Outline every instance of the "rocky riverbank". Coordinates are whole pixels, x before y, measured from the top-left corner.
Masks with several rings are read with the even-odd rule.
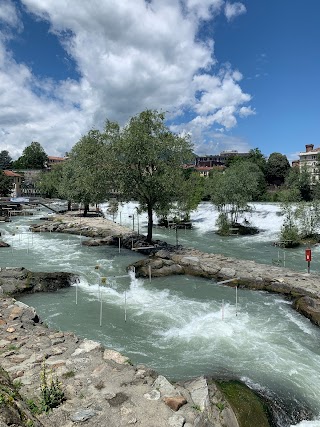
[[[12,298],[0,298],[0,351],[2,368],[0,378],[0,426],[53,427],[69,427],[83,423],[88,427],[118,427],[132,425],[144,427],[189,427],[193,426],[202,427],[238,427],[238,423],[234,414],[226,400],[213,382],[208,383],[204,376],[188,382],[172,384],[164,377],[144,366],[131,366],[130,361],[119,353],[113,350],[103,348],[100,343],[79,338],[70,332],[52,331],[45,327],[33,309]],[[41,407],[41,373],[45,369],[49,378],[51,373],[58,378],[64,397],[64,402],[53,410],[36,416],[37,408]]]

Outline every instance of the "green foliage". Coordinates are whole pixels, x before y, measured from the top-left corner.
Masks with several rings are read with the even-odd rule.
[[[7,150],[2,150],[0,153],[0,170],[2,170],[11,169],[12,163],[12,159]]]
[[[33,399],[28,399],[26,402],[27,405],[32,414],[35,415],[40,414],[42,412],[38,405],[37,405]]]
[[[89,208],[89,204],[101,203],[107,199],[107,194],[111,187],[110,161],[109,158],[110,149],[108,139],[108,128],[104,134],[96,130],[92,130],[82,137],[72,149],[69,154],[69,159],[62,164],[61,177],[58,183],[58,193],[68,200],[84,204],[84,217],[87,213]]]
[[[46,171],[41,172],[35,184],[39,192],[44,196],[48,198],[57,197],[63,196],[60,193],[60,185],[62,181],[63,177],[63,167],[64,167],[63,163],[52,166],[50,172]]]
[[[225,408],[225,404],[221,402],[218,402],[216,405],[220,412],[224,410]]]
[[[147,110],[134,116],[119,134],[112,134],[113,143],[112,145],[114,158],[113,165],[113,175],[116,181],[116,185],[125,200],[135,200],[139,202],[140,209],[148,212],[148,231],[147,240],[152,241],[153,212],[160,213],[169,212],[179,196],[179,202],[189,195],[182,192],[184,180],[182,166],[188,159],[192,157],[191,144],[187,137],[182,137],[172,133],[164,123],[165,115],[157,111]]]
[[[284,203],[281,208],[284,215],[284,219],[283,224],[281,228],[280,235],[280,242],[281,246],[286,247],[294,247],[300,245],[300,238],[299,231],[298,227],[296,223],[295,211],[294,206],[288,203]]]
[[[216,226],[218,227],[219,233],[219,234],[224,235],[229,235],[230,233],[230,228],[232,225],[226,213],[220,212],[220,213],[216,222]]]
[[[40,376],[41,380],[40,389],[41,394],[40,403],[40,407],[41,411],[49,412],[52,409],[58,406],[63,402],[64,398],[64,393],[61,384],[56,376],[54,376],[53,372],[48,373],[46,365],[44,360]]]
[[[12,185],[11,179],[5,175],[3,171],[1,169],[0,172],[0,197],[4,197],[9,196]]]
[[[197,172],[192,172],[188,177],[182,180],[181,186],[178,190],[177,197],[177,202],[175,208],[173,209],[173,213],[179,221],[190,221],[190,213],[197,208],[202,199],[204,192],[204,186],[205,178],[200,176]]]
[[[304,239],[313,238],[311,239],[317,238],[320,225],[320,201],[316,200],[310,202],[303,202],[298,204],[297,208],[295,212],[295,218],[297,222],[301,239],[306,240]]]
[[[266,170],[266,175],[268,184],[278,186],[283,184],[285,180],[287,174],[290,169],[290,165],[286,156],[280,153],[275,152],[270,155],[267,161]]]
[[[75,372],[73,371],[69,371],[67,372],[62,375],[64,379],[65,378],[73,378],[75,376]]]
[[[223,173],[214,173],[209,178],[209,185],[211,189],[211,201],[224,216],[219,216],[219,224],[225,226],[227,221],[231,226],[238,223],[239,219],[252,210],[248,203],[259,198],[264,188],[264,178],[263,174],[258,166],[250,162],[246,161],[237,163],[230,167]]]
[[[282,201],[292,201],[292,202],[301,200],[310,201],[312,197],[311,177],[306,167],[303,167],[301,170],[297,167],[292,167],[288,172],[287,177],[286,175],[284,186],[285,190],[288,195],[287,199],[279,199]]]
[[[44,169],[46,163],[48,159],[47,155],[39,142],[33,142],[25,148],[22,154],[13,164],[13,169]]]

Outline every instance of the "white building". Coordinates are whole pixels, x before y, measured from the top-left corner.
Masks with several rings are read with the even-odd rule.
[[[318,160],[318,154],[320,154],[320,147],[315,149],[313,144],[307,144],[306,146],[306,150],[305,152],[301,152],[299,153],[300,163],[299,161],[300,167],[300,172],[305,167],[311,175],[311,182],[315,182],[319,180],[319,171],[317,166]],[[320,161],[320,157],[319,155],[319,159]]]

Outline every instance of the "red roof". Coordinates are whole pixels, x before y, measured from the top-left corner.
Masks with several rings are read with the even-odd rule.
[[[5,170],[3,171],[6,176],[11,177],[23,177],[23,175],[16,173],[10,170]]]
[[[52,156],[48,156],[49,161],[50,160],[63,161],[67,158],[63,157],[58,157]]]

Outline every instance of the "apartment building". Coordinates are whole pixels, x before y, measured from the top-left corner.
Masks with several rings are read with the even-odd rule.
[[[299,163],[300,171],[304,168],[306,168],[310,174],[311,176],[311,182],[314,183],[318,181],[320,176],[319,172],[319,168],[317,167],[318,159],[318,155],[320,152],[320,147],[315,149],[313,144],[306,144],[306,151],[304,152],[300,152],[299,155],[299,159],[300,157]]]

